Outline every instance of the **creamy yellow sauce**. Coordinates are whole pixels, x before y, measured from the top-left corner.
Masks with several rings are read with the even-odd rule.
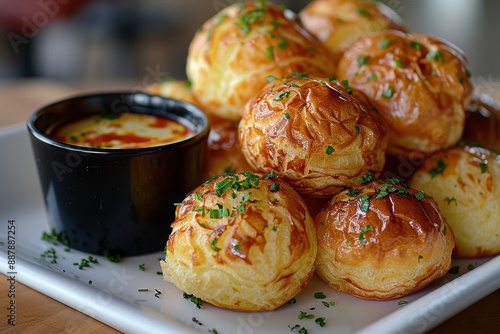
[[[194,135],[194,132],[185,126],[171,119],[150,115],[135,113],[105,113],[101,114],[96,114],[79,119],[63,124],[50,133],[50,137],[58,141],[74,145],[97,148],[121,149],[140,148],[157,146],[175,142],[185,139]]]

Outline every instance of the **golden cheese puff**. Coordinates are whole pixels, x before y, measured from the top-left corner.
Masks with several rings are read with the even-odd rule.
[[[475,146],[481,146],[487,148],[496,152],[500,152],[500,105],[489,96],[482,94],[474,94],[471,102],[467,108],[465,125],[461,140],[465,143],[476,144]]]
[[[203,110],[203,106],[198,102],[191,89],[191,82],[184,80],[170,80],[168,79],[161,82],[156,83],[147,87],[146,88],[146,92],[150,94],[158,95],[179,100],[183,101],[188,102],[197,106]]]
[[[176,210],[176,217],[167,243],[165,261],[161,261],[164,279],[172,283],[180,289],[218,307],[243,311],[272,311],[287,302],[306,286],[314,273],[314,263],[317,251],[316,238],[314,223],[302,199],[289,185],[277,178],[275,174],[261,174],[244,172],[236,174],[227,174],[210,180],[193,191]]]
[[[337,291],[348,293],[361,298],[382,300],[402,297],[423,288],[433,281],[445,275],[450,268],[454,243],[453,232],[441,214],[437,204],[422,192],[401,185],[398,179],[370,181],[360,186],[342,192],[335,196],[315,218],[318,241],[318,253],[316,261],[316,271],[322,279]]]
[[[192,84],[193,91],[196,96],[211,113],[230,120],[240,120],[242,106],[266,84],[265,76],[272,75],[279,77],[290,75],[295,71],[326,76],[333,76],[335,68],[328,50],[302,26],[296,15],[291,11],[264,1],[257,1],[244,4],[232,4],[207,21],[196,34],[190,44],[187,59],[187,75]]]
[[[479,257],[500,254],[500,217],[499,213],[500,195],[500,157],[488,150],[476,147],[454,147],[447,150],[441,151],[426,160],[422,167],[415,173],[410,181],[412,187],[422,189],[436,200],[445,218],[453,229],[456,238],[455,257]]]
[[[227,171],[239,172],[251,169],[242,153],[238,139],[237,130],[238,122],[224,119],[207,112],[211,125],[207,143],[207,153],[202,166],[201,179],[205,180],[215,175],[221,174]],[[206,110],[192,93],[191,85],[188,81],[178,80],[166,80],[164,81],[147,87],[146,91],[151,94],[159,95],[192,103],[201,109],[206,112]]]
[[[370,0],[316,0],[310,2],[299,14],[305,27],[322,42],[332,53],[336,64],[345,50],[354,42],[360,38],[381,31],[390,29],[401,30],[405,30],[401,17],[393,10],[381,2]]]
[[[386,31],[358,40],[343,55],[338,65],[338,77],[349,81],[350,86],[363,92],[384,118],[389,128],[389,153],[407,156],[418,154],[422,156],[440,149],[450,147],[459,141],[464,128],[465,110],[471,99],[472,88],[465,56],[459,49],[443,40],[423,34],[408,34],[397,31]]]
[[[320,198],[330,198],[343,188],[357,185],[360,177],[369,171],[378,175],[384,166],[387,143],[386,129],[378,114],[371,109],[362,96],[345,87],[336,80],[320,79],[302,76],[296,76],[272,81],[253,99],[244,108],[238,131],[242,151],[248,162],[255,170],[266,173],[274,171],[305,197]]]
[[[211,124],[210,132],[208,137],[207,152],[202,170],[202,179],[208,179],[213,176],[222,174],[229,171],[234,172],[250,171],[253,170],[247,162],[242,152],[238,138],[238,122],[227,120],[209,113]]]

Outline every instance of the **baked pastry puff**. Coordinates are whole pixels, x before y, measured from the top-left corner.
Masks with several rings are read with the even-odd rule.
[[[251,170],[241,150],[237,132],[238,122],[225,119],[208,112],[206,108],[197,100],[192,91],[190,81],[180,80],[166,80],[147,87],[146,92],[171,98],[191,103],[197,106],[206,113],[210,121],[210,130],[207,143],[207,154],[205,154],[201,174],[201,179],[205,180],[215,175],[221,174],[227,171],[238,172]]]
[[[193,191],[176,209],[176,217],[166,247],[166,258],[161,263],[164,279],[172,283],[180,289],[218,307],[243,311],[272,311],[287,302],[306,286],[314,273],[314,263],[317,251],[316,232],[313,221],[301,197],[286,183],[278,179],[274,173],[262,174],[244,172],[236,174],[225,174],[208,181]]]
[[[399,298],[423,288],[433,281],[445,275],[451,266],[454,239],[453,232],[442,215],[436,202],[423,192],[402,186],[397,178],[386,180],[375,180],[342,192],[335,196],[331,200],[315,217],[318,241],[318,253],[316,261],[316,271],[321,278],[333,288],[341,292],[345,292],[361,298],[381,300]]]
[[[500,195],[500,156],[484,148],[464,146],[465,147],[455,147],[441,151],[426,159],[423,165],[416,172],[410,180],[412,186],[423,190],[435,199],[441,209],[442,213],[454,231],[456,242],[454,257],[475,257],[490,256],[500,254],[500,217],[499,213]]]
[[[316,0],[310,2],[299,14],[305,27],[325,45],[332,53],[333,60],[337,63],[345,50],[347,50],[352,43],[361,38],[371,34],[390,29],[405,31],[405,29],[402,18],[391,8],[379,1],[367,0]]]
[[[378,114],[373,111],[363,96],[334,79],[321,79],[300,75],[272,81],[244,107],[238,130],[241,148],[248,163],[257,171],[265,173],[273,171],[287,182],[305,197],[318,198],[330,198],[343,188],[357,185],[359,178],[369,171],[377,176],[383,169],[388,138],[385,125]]]
[[[407,34],[399,31],[387,30],[358,40],[344,53],[338,65],[338,77],[349,81],[350,86],[363,92],[377,109],[387,123],[389,130],[389,141],[388,152],[395,155],[401,155],[407,157],[424,156],[435,151],[455,145],[460,139],[464,128],[465,110],[471,99],[473,90],[465,56],[461,50],[444,40],[424,34]]]
[[[192,83],[192,88],[196,97],[210,112],[222,118],[235,121],[240,119],[242,106],[266,84],[266,75],[281,77],[289,75],[296,71],[325,76],[334,76],[335,65],[327,48],[307,31],[300,22],[296,14],[289,10],[265,1],[251,1],[244,4],[239,3],[230,5],[204,23],[191,42],[189,48],[186,67],[187,77]]]

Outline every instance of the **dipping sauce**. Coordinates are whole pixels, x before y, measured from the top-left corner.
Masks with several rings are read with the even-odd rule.
[[[174,120],[153,115],[134,113],[120,113],[102,112],[104,113],[95,114],[68,122],[64,122],[48,134],[52,139],[69,144],[86,147],[114,149],[126,149],[150,147],[162,145],[179,141],[193,136],[195,132],[184,125]]]

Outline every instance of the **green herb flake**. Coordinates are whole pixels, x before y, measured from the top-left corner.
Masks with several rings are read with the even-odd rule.
[[[288,303],[289,304],[296,304],[296,298],[293,298],[289,300]]]
[[[357,12],[360,16],[369,16],[369,13],[367,9],[363,8],[359,8],[358,7]]]
[[[330,155],[335,152],[335,149],[331,146],[329,144],[325,152],[327,155]]]
[[[282,100],[283,96],[284,97],[288,98],[290,95],[290,91],[282,91],[278,92],[278,93],[274,95],[273,100],[274,101],[278,101]]]
[[[348,80],[343,80],[342,82],[342,86],[343,85],[345,89],[348,94],[352,95],[353,91],[352,90],[349,86],[349,84]]]
[[[141,263],[143,264],[139,264],[138,267],[140,271],[145,271],[145,263]]]
[[[192,317],[192,321],[197,324],[201,326],[203,325],[196,317]]]
[[[432,179],[439,175],[442,175],[446,167],[446,165],[442,159],[438,159],[436,163],[436,167],[433,168],[429,170],[429,173]]]
[[[454,202],[456,207],[457,205],[458,207],[458,205],[457,201],[455,197],[446,197],[444,200],[446,201],[448,205],[449,205]]]
[[[468,264],[467,269],[469,271],[474,270],[476,268],[475,265],[471,264]]]
[[[444,57],[443,59],[442,53],[440,50],[436,50],[431,52],[430,52],[426,55],[426,59],[431,60],[442,62],[444,62]]]
[[[150,290],[147,288],[138,288],[138,291],[141,292],[147,292]]]
[[[481,170],[481,174],[484,174],[486,172],[487,168],[487,161],[481,161],[479,165]]]
[[[307,312],[301,311],[300,312],[298,315],[298,319],[302,320],[303,319],[313,319],[315,317],[314,314],[308,314]]]
[[[448,272],[450,274],[459,274],[459,266],[453,266],[455,267],[451,267]]]
[[[302,78],[306,78],[308,77],[308,73],[306,72],[302,72],[294,71],[293,73],[293,77]]]
[[[284,49],[285,48],[289,45],[287,40],[281,37],[279,38],[278,39],[278,46],[280,49]]]
[[[383,37],[380,42],[379,47],[382,49],[384,49],[391,45],[394,42],[390,39],[385,37]]]
[[[359,55],[357,60],[360,67],[364,65],[368,64],[370,57],[371,56],[367,56]]]
[[[365,239],[365,234],[369,231],[373,230],[373,226],[372,225],[368,225],[362,228],[361,229],[359,236],[359,239],[362,245],[362,246],[366,246],[367,242],[366,237]]]
[[[347,190],[347,194],[350,196],[356,197],[362,192],[359,190],[354,188]]]
[[[202,306],[202,300],[200,298],[196,297],[195,296],[191,294],[187,294],[186,292],[183,292],[183,297],[184,299],[188,299],[193,303],[195,304],[198,309],[200,309]]]
[[[368,81],[374,81],[378,80],[378,75],[374,73],[372,74],[368,77]]]
[[[290,119],[290,114],[289,113],[285,113],[284,116],[286,119]]]
[[[416,49],[418,50],[422,50],[423,49],[423,45],[419,42],[415,40],[411,40],[413,41],[410,41],[410,46],[411,46]]]
[[[217,237],[215,237],[210,244],[210,248],[215,251],[218,252],[222,249],[216,246],[217,242],[220,239]]]
[[[365,184],[373,180],[374,178],[374,176],[372,172],[367,172],[360,178],[359,183],[361,184]]]
[[[360,133],[360,127],[357,125],[355,125],[355,129],[356,135],[359,135]]]
[[[314,294],[314,298],[319,299],[325,299],[326,297],[326,295],[322,292],[317,292]]]
[[[268,59],[274,59],[274,47],[272,46],[267,46],[265,50],[267,60]]]
[[[420,201],[421,200],[425,198],[425,196],[426,196],[424,191],[422,190],[420,191],[419,191],[416,193],[414,195],[415,198]]]
[[[385,98],[391,98],[393,96],[394,92],[394,88],[390,86],[389,86],[382,92],[382,96]]]
[[[370,199],[369,195],[364,195],[359,198],[361,205],[361,211],[366,212],[368,211],[370,204]]]
[[[50,263],[53,264],[57,264],[57,260],[58,258],[56,250],[54,248],[50,248],[42,253],[40,256],[45,259],[50,259]]]
[[[320,327],[324,327],[326,325],[325,318],[323,317],[319,317],[315,319],[315,323],[319,325]]]
[[[421,262],[419,261],[423,259],[423,258],[422,254],[421,256],[420,254],[418,257],[418,262]]]
[[[470,78],[471,78],[472,74],[470,70],[467,69],[466,72],[467,77]]]
[[[266,75],[266,79],[267,83],[269,83],[276,80],[280,80],[278,78],[272,75],[268,75],[267,77]]]
[[[105,258],[111,262],[118,263],[122,261],[122,258],[120,254],[116,252],[117,253],[106,250],[105,250],[103,254]]]
[[[271,192],[275,192],[279,191],[280,187],[280,184],[278,183],[273,183],[270,188],[270,189]]]
[[[398,68],[404,68],[406,67],[403,61],[399,59],[396,59],[394,60]]]
[[[403,305],[408,304],[408,302],[404,300],[400,300],[399,302],[398,300],[398,305]]]

